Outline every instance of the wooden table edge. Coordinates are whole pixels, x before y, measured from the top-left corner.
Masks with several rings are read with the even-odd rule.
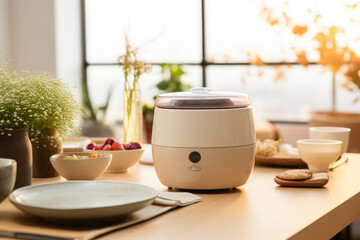
[[[334,236],[343,229],[350,224],[360,216],[360,191],[354,195],[345,202],[344,202],[331,211],[321,217],[314,222],[310,224],[306,227],[289,238],[289,239],[293,240],[312,239],[329,239]]]

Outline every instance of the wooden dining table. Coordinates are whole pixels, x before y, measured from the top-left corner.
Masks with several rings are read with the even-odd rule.
[[[202,198],[202,202],[182,208],[178,208],[150,220],[104,235],[98,239],[158,239],[291,239],[329,239],[351,223],[360,216],[360,154],[347,154],[348,162],[329,172],[329,183],[322,188],[300,188],[280,187],[274,181],[274,176],[287,168],[264,166],[256,166],[246,184],[237,188],[225,190],[201,191],[190,191]],[[183,191],[168,188],[160,183],[153,166],[138,163],[126,173],[106,173],[97,180],[116,180],[142,183],[153,187],[160,191]],[[33,178],[33,184],[63,181],[67,181],[61,177],[51,178]],[[0,215],[7,209],[15,207],[6,199],[0,206]]]

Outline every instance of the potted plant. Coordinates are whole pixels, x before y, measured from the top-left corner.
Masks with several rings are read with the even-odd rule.
[[[96,108],[93,104],[90,95],[87,84],[83,81],[81,85],[82,87],[82,103],[84,110],[83,120],[82,124],[81,131],[82,136],[97,137],[114,137],[114,132],[111,127],[105,124],[106,115],[109,105],[111,99],[113,86],[110,86],[109,90],[107,94],[106,101],[104,105]]]
[[[62,151],[62,144],[61,137],[65,137],[77,129],[77,126],[81,112],[81,108],[72,92],[70,87],[59,79],[44,72],[33,74],[26,72],[19,74],[15,72],[9,73],[7,66],[3,65],[0,70],[0,134],[4,136],[10,136],[14,135],[18,129],[28,129],[28,135],[32,145],[33,167],[33,177],[47,177],[59,175],[50,164],[49,156]],[[8,151],[18,151],[14,145],[15,148]]]
[[[156,86],[160,94],[165,93],[185,91],[189,90],[193,86],[183,83],[181,77],[186,73],[183,69],[182,65],[174,64],[162,63],[160,65],[163,78]],[[146,104],[143,104],[143,112],[144,126],[147,138],[147,142],[151,143],[152,129],[153,117],[155,106]],[[157,98],[154,96],[154,100]]]

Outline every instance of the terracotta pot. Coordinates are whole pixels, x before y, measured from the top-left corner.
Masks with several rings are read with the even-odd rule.
[[[354,113],[337,112],[329,111],[312,111],[311,114],[310,126],[326,126],[343,127],[351,128],[350,139],[348,148],[348,152],[360,152],[360,144],[359,146],[360,138],[360,114]]]
[[[17,163],[15,189],[25,186],[31,185],[32,181],[32,150],[31,143],[28,136],[28,129],[17,129],[10,131],[5,131],[4,135],[0,135],[0,157],[14,159]]]
[[[32,142],[33,156],[33,177],[54,177],[60,175],[53,167],[50,161],[50,157],[55,154],[61,153],[63,152],[62,145],[62,140],[55,128],[53,129],[48,128],[44,130],[44,136],[39,139],[38,143]]]
[[[146,139],[147,143],[151,144],[152,140],[152,129],[153,123],[151,122],[146,122],[145,121],[144,126],[146,137]]]
[[[154,112],[152,111],[143,111],[143,116],[144,128],[146,139],[146,143],[150,143],[151,145],[152,139],[152,132],[153,122]]]

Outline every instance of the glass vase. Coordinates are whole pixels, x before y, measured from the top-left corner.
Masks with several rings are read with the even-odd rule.
[[[124,142],[126,143],[133,142],[137,142],[142,143],[143,121],[142,111],[141,96],[141,90],[137,89],[125,89],[123,98],[124,100],[124,118],[123,122],[124,130]]]

